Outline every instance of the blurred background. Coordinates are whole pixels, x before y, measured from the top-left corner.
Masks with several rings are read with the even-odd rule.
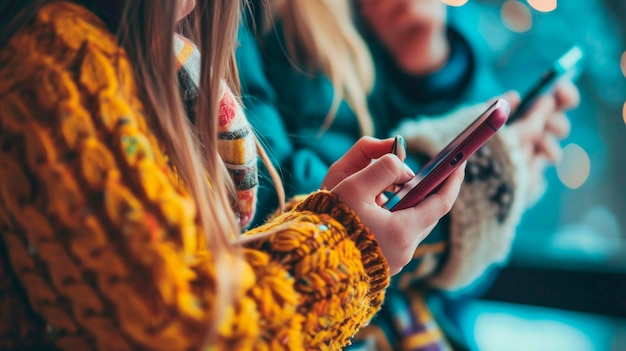
[[[626,351],[626,0],[441,0],[450,6],[450,14],[471,23],[484,38],[491,53],[490,57],[503,86],[523,92],[534,84],[551,63],[574,44],[581,46],[586,54],[583,73],[577,81],[581,94],[581,105],[569,114],[572,124],[571,136],[563,142],[564,152],[561,162],[548,173],[549,186],[546,196],[524,215],[514,247],[509,266],[501,273],[483,299],[463,308],[464,331],[477,349],[504,351],[526,350],[575,351]]]

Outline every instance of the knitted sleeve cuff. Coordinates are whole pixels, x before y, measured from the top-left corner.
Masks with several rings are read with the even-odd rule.
[[[370,278],[370,297],[375,306],[382,304],[384,290],[389,284],[390,279],[389,268],[376,239],[371,232],[363,223],[355,213],[334,194],[328,191],[321,190],[310,195],[294,207],[294,211],[311,211],[320,214],[328,214],[344,226],[349,237],[355,244],[361,253],[364,267],[366,272]]]
[[[464,183],[450,214],[450,238],[448,258],[429,280],[429,284],[437,288],[448,290],[457,290],[466,287],[483,274],[488,266],[505,260],[509,253],[515,229],[523,212],[528,182],[526,174],[523,170],[524,161],[516,136],[504,127],[481,148],[478,152],[469,159]],[[408,151],[433,156],[484,111],[487,105],[482,104],[461,108],[445,116],[437,118],[422,118],[407,121],[400,126],[396,133],[405,136]]]

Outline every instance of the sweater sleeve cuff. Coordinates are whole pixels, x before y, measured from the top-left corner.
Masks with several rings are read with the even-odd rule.
[[[504,127],[469,159],[464,182],[457,199],[450,213],[450,238],[448,258],[429,282],[434,287],[447,290],[458,290],[466,287],[483,274],[490,265],[504,261],[508,256],[514,235],[515,229],[518,224],[525,206],[528,181],[524,167],[523,157],[514,134]],[[462,108],[442,118],[422,118],[405,122],[396,133],[405,136],[409,152],[419,152],[433,156],[449,142],[487,107],[483,104]]]
[[[320,214],[328,214],[344,226],[349,237],[355,244],[361,253],[364,267],[366,272],[370,278],[370,297],[375,305],[379,306],[382,302],[384,289],[389,285],[390,277],[389,268],[387,262],[382,253],[380,246],[371,232],[359,218],[347,205],[342,202],[338,196],[328,191],[321,190],[312,194],[294,207],[294,211],[311,211]]]

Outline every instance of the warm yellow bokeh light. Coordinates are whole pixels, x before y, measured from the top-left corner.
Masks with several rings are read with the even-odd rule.
[[[620,63],[622,72],[625,77],[626,77],[626,52],[624,52],[621,57],[621,59]]]
[[[555,10],[557,6],[557,0],[527,0],[530,5],[531,6],[538,11],[545,12],[549,12]]]
[[[457,6],[455,7],[461,6],[467,3],[469,1],[467,0],[440,0],[445,4],[451,6]]]
[[[625,125],[626,123],[626,101],[623,106],[623,118]]]
[[[518,1],[512,0],[507,0],[503,5],[501,9],[501,17],[504,24],[509,29],[514,32],[522,33],[528,31],[532,26],[532,16],[531,12],[528,7],[524,4]]]
[[[564,185],[572,189],[576,189],[583,185],[587,180],[589,176],[591,168],[590,158],[586,151],[583,148],[576,144],[568,144],[563,150],[561,157],[556,166],[557,173],[559,178]]]

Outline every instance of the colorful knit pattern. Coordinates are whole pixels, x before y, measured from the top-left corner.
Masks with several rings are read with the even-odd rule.
[[[352,351],[368,349],[382,351],[448,351],[453,349],[447,342],[425,301],[423,293],[418,290],[406,290],[402,291],[390,289],[387,294],[384,307],[370,324],[356,335],[354,345],[347,348]]]
[[[255,210],[258,179],[256,146],[253,133],[240,105],[236,100],[229,88],[225,84],[219,108],[219,141],[218,150],[235,184],[237,195],[236,201],[238,205],[234,208],[238,214],[241,227],[245,228],[252,220]],[[174,46],[177,63],[178,73],[183,99],[186,103],[188,112],[193,116],[193,109],[197,99],[200,73],[200,53],[193,43],[178,34],[174,39]]]
[[[330,192],[318,192],[308,197],[293,209],[254,231],[272,233],[249,243],[242,258],[228,259],[209,251],[197,223],[195,201],[176,179],[147,124],[127,56],[101,21],[83,7],[59,0],[42,7],[29,25],[19,30],[0,52],[0,349],[5,350],[133,350],[180,351],[200,349],[211,324],[219,330],[210,350],[335,350],[341,348],[380,308],[389,279],[388,268],[374,237],[358,218]],[[226,306],[223,320],[212,320],[216,302],[215,290],[218,271],[230,270],[240,278],[233,306]]]

